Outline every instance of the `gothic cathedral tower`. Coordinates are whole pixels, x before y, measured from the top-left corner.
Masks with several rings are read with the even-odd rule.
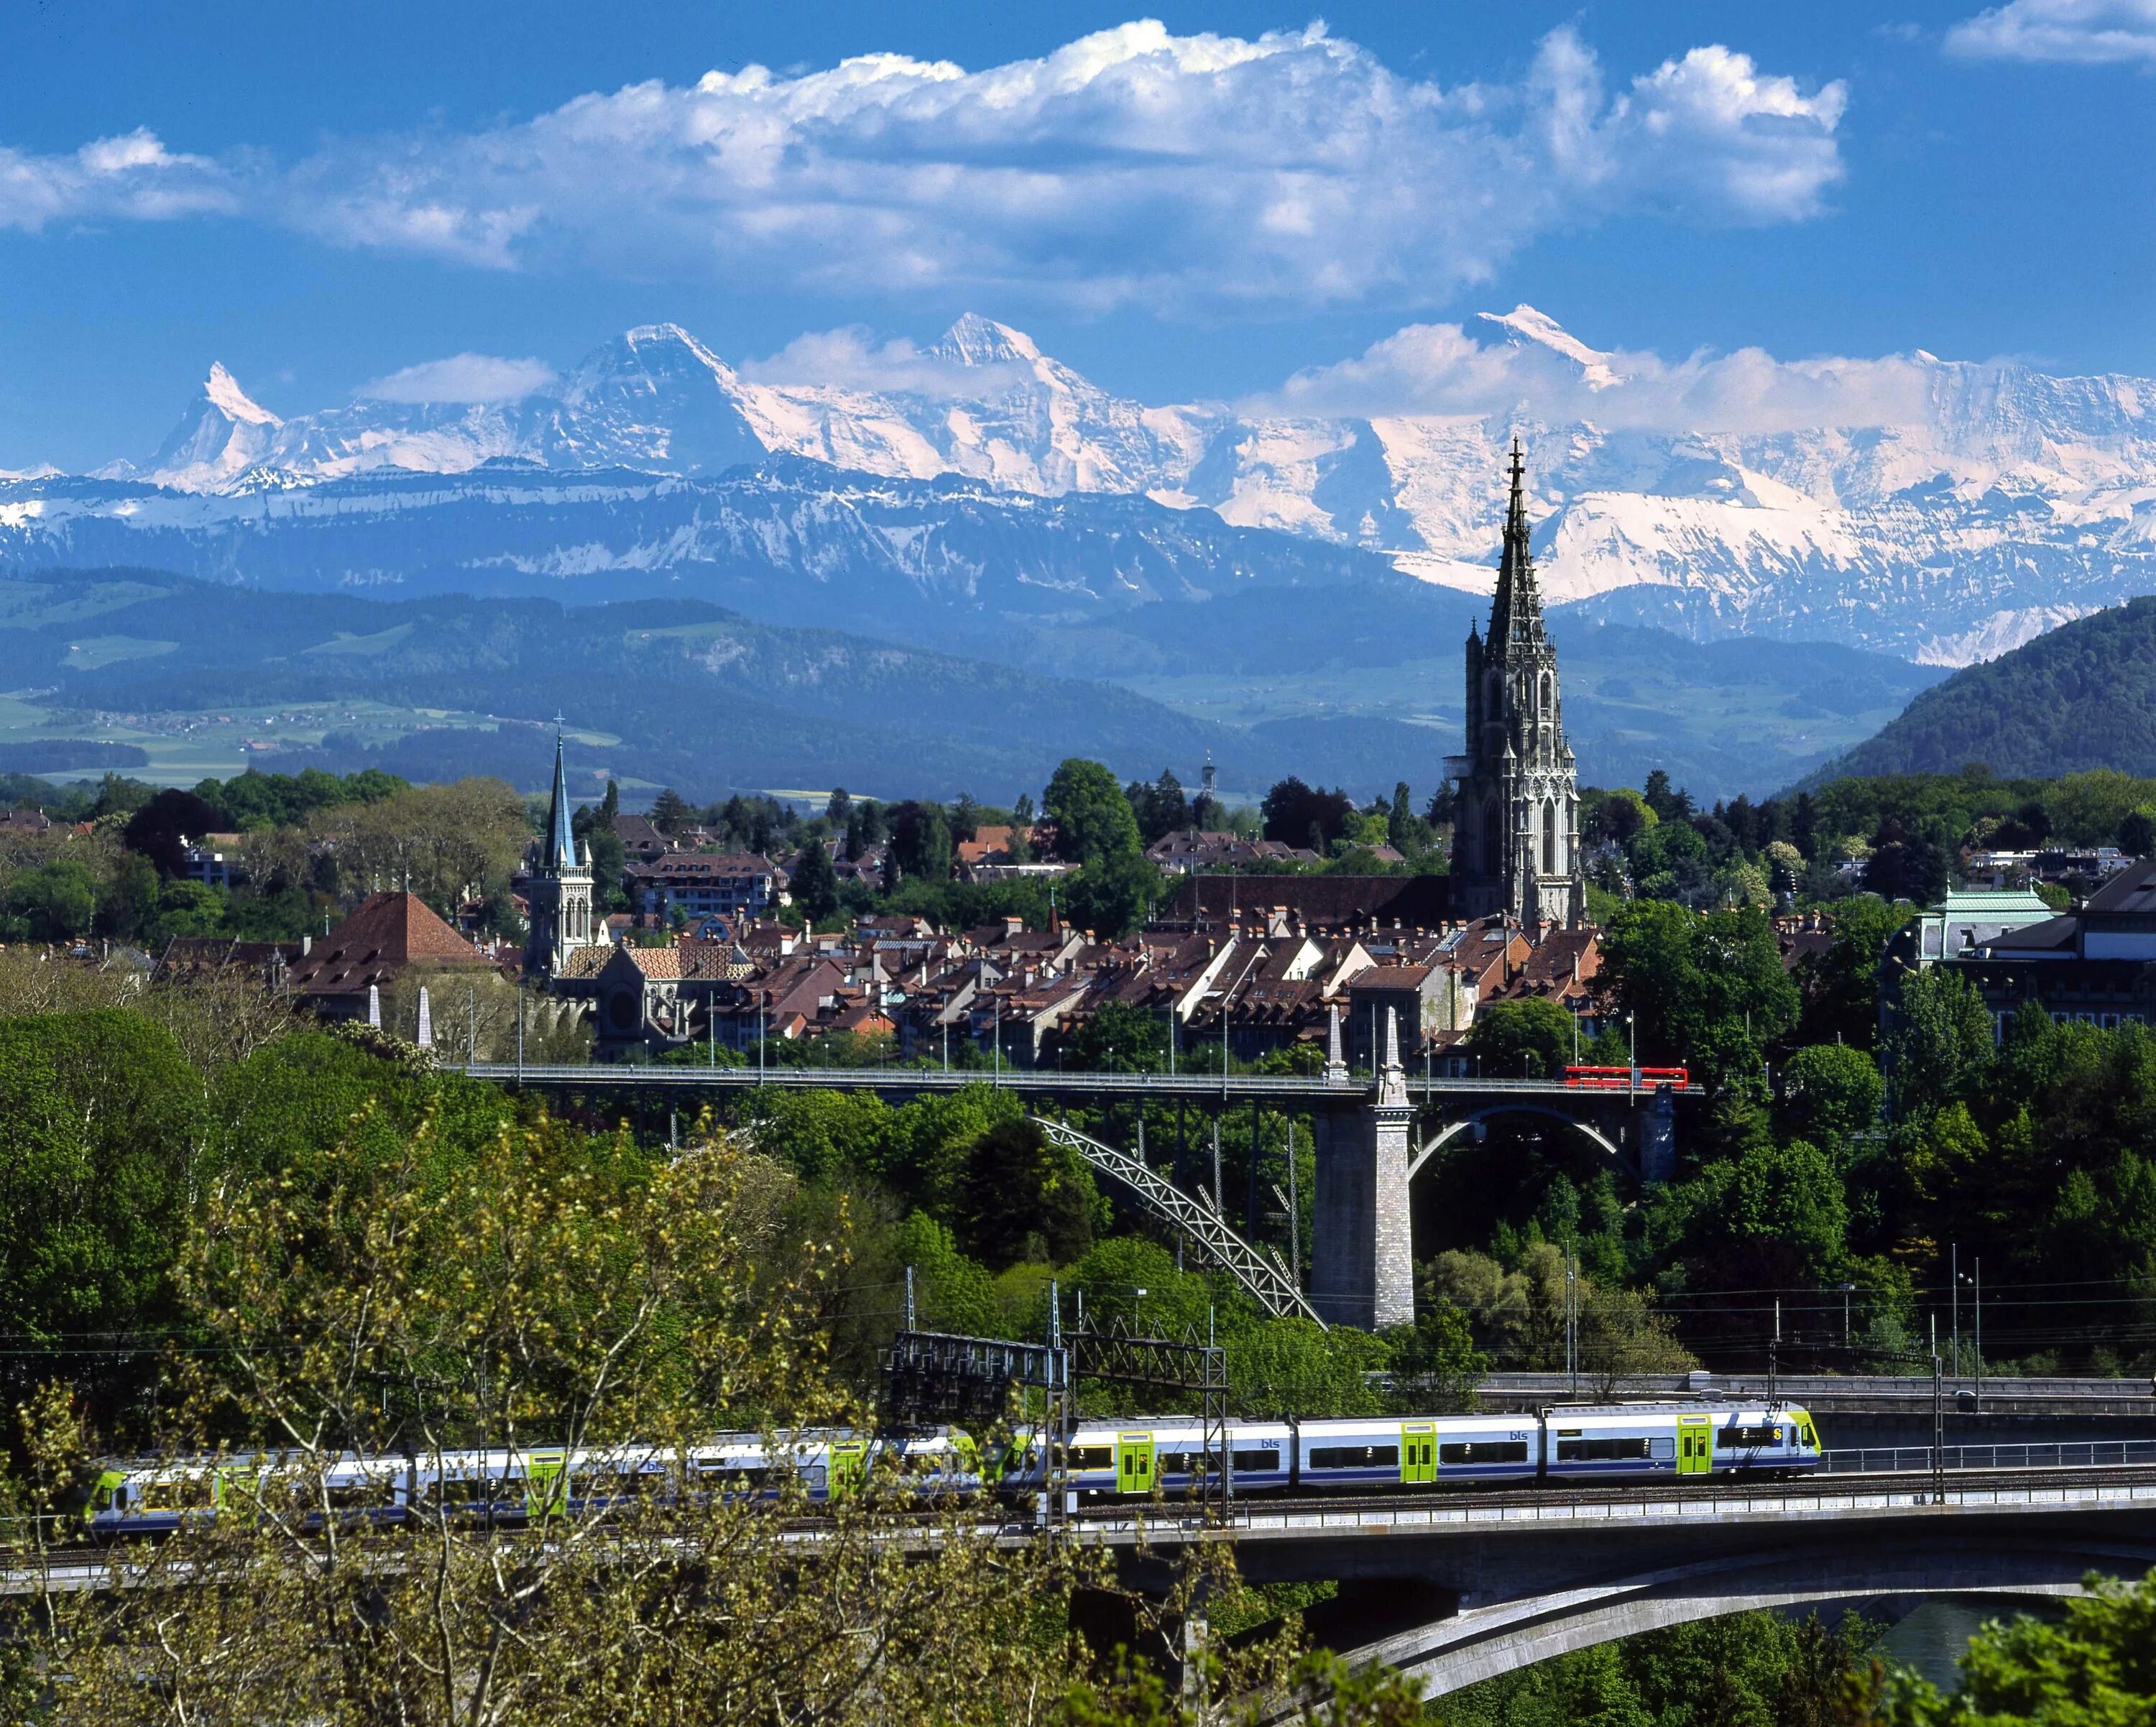
[[[527,862],[525,885],[529,917],[524,964],[526,973],[551,977],[560,971],[572,951],[594,943],[593,882],[588,851],[581,854],[573,836],[572,812],[567,786],[562,740],[557,734],[557,763],[545,837],[535,843]]]
[[[1529,542],[1521,447],[1516,437],[1511,450],[1509,504],[1500,568],[1486,642],[1471,630],[1466,646],[1466,754],[1447,758],[1447,772],[1457,783],[1452,881],[1455,909],[1468,917],[1507,913],[1530,928],[1546,923],[1578,924],[1584,913],[1575,762],[1563,731],[1555,648],[1546,635]]]

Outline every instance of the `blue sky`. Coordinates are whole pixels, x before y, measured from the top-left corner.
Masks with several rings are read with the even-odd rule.
[[[1999,7],[1452,4],[1068,6],[362,5],[343,8],[49,0],[0,9],[0,465],[86,466],[154,446],[215,359],[278,413],[324,407],[398,369],[465,352],[562,367],[631,323],[677,320],[732,359],[771,356],[804,333],[859,325],[873,338],[927,339],[966,309],[1014,322],[1106,387],[1153,402],[1275,392],[1295,373],[1348,360],[1402,329],[1531,302],[1596,347],[1683,356],[1758,347],[1779,357],[2027,355],[2058,371],[2156,371],[2156,0],[2010,0]]]

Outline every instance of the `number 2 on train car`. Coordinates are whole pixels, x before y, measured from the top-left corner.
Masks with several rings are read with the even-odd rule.
[[[1711,1416],[1680,1416],[1677,1420],[1677,1452],[1676,1467],[1678,1475],[1704,1474],[1712,1473],[1713,1431]]]
[[[1434,1483],[1436,1478],[1436,1441],[1435,1423],[1405,1423],[1402,1429],[1400,1481],[1406,1485]]]
[[[1153,1435],[1150,1431],[1118,1432],[1116,1447],[1117,1490],[1124,1493],[1150,1493],[1154,1483],[1155,1450]]]

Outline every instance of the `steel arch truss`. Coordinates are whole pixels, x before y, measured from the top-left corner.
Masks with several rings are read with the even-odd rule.
[[[1270,1316],[1278,1318],[1298,1313],[1326,1326],[1282,1266],[1240,1236],[1217,1212],[1183,1191],[1138,1159],[1048,1118],[1034,1116],[1031,1118],[1054,1143],[1074,1151],[1095,1169],[1122,1183],[1158,1215],[1184,1232],[1204,1256],[1228,1272]]]
[[[1529,1114],[1552,1119],[1582,1135],[1623,1169],[1637,1179],[1640,1171],[1622,1149],[1592,1123],[1549,1105],[1529,1102],[1504,1101],[1445,1123],[1440,1131],[1419,1147],[1409,1165],[1409,1178],[1411,1181],[1435,1154],[1464,1132],[1498,1116]]]

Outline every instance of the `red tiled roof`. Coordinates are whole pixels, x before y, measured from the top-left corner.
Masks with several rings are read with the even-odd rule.
[[[418,961],[485,967],[495,964],[415,896],[408,892],[382,892],[370,896],[290,969],[290,982],[295,995],[323,995],[362,992],[371,984],[387,984],[408,965]]]

